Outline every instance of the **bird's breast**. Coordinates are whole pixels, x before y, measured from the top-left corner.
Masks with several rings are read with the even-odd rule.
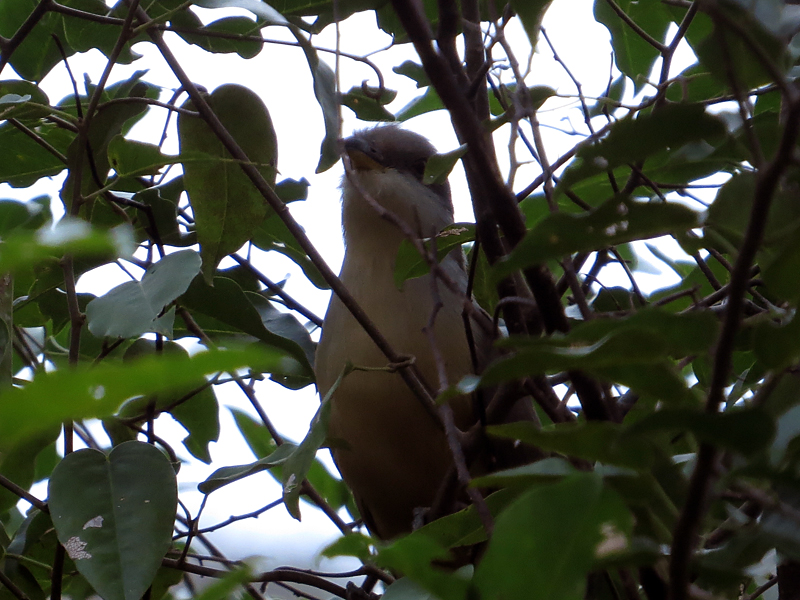
[[[348,375],[333,394],[329,431],[337,465],[364,510],[370,510],[372,526],[381,537],[391,537],[408,528],[414,507],[429,506],[451,462],[451,457],[442,431],[397,373],[357,370]],[[390,259],[385,253],[358,252],[359,260],[346,257],[340,278],[397,353],[414,357],[417,368],[433,390],[439,390],[437,359],[442,361],[450,384],[472,370],[461,314],[462,300],[440,283],[436,292],[432,289],[430,276],[409,280],[398,290],[393,281],[393,253]],[[357,366],[376,368],[387,366],[387,359],[340,301],[334,296],[328,309],[316,358],[317,383],[321,394],[326,394],[348,361]],[[464,398],[453,405],[459,421],[464,424],[471,422],[472,414],[468,399]],[[438,349],[434,352],[431,339],[424,331],[430,320],[438,296],[443,305],[436,315],[433,341]],[[457,280],[462,269],[453,257],[442,262]]]

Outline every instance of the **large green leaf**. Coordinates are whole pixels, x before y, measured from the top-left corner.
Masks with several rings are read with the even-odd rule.
[[[399,111],[395,115],[396,120],[401,122],[409,120],[413,117],[433,111],[444,109],[444,106],[442,102],[434,88],[431,86],[426,89],[424,93],[411,101]]]
[[[616,423],[593,421],[587,421],[576,423],[567,423],[541,429],[532,423],[523,422],[492,426],[487,429],[493,435],[521,441],[548,451],[558,452],[566,455],[617,466],[639,469],[648,469],[653,463],[654,457],[653,448],[648,441],[631,437],[626,439],[623,427]]]
[[[792,54],[789,50],[790,46],[782,39],[793,25],[787,20],[782,23],[780,12],[784,7],[783,3],[761,1],[752,3],[744,2],[726,2],[721,4],[718,9],[726,18],[748,33],[746,41],[735,29],[726,26],[721,18],[714,20],[714,30],[693,46],[700,63],[705,67],[720,81],[730,85],[731,77],[735,78],[737,87],[750,89],[773,82],[773,77],[769,69],[764,67],[764,60],[770,61],[774,67],[782,71],[792,65]]]
[[[325,399],[312,420],[309,432],[283,466],[283,493],[284,503],[288,511],[295,519],[300,520],[299,500],[301,489],[301,485],[315,461],[316,453],[326,441],[331,407],[330,399]]]
[[[218,440],[220,431],[219,414],[219,407],[213,387],[209,385],[205,378],[199,378],[190,384],[169,393],[161,393],[154,397],[142,396],[127,401],[120,409],[116,416],[121,419],[137,418],[143,420],[147,418],[150,409],[169,412],[189,433],[182,441],[187,450],[195,457],[207,464],[211,462],[209,444]],[[145,356],[182,355],[188,357],[188,352],[180,345],[171,341],[164,342],[159,350],[154,339],[138,338],[125,350],[123,361],[133,361]]]
[[[559,188],[569,188],[581,180],[628,163],[638,163],[660,152],[671,149],[675,150],[690,142],[721,137],[726,132],[722,120],[705,112],[703,104],[676,104],[665,106],[658,110],[639,115],[635,119],[630,115],[615,122],[605,137],[595,144],[581,147],[576,154],[576,158],[565,171],[559,183]]]
[[[252,365],[277,370],[282,369],[285,363],[285,353],[255,346],[245,351],[216,351],[199,353],[192,357],[170,356],[148,357],[130,364],[102,364],[92,368],[65,369],[46,373],[38,373],[32,382],[21,388],[11,388],[0,393],[0,450],[11,448],[19,441],[68,420],[103,417],[113,414],[126,399],[141,395],[154,395],[182,388],[211,373],[232,371]]]
[[[552,600],[581,600],[584,596],[586,578],[596,559],[607,557],[628,547],[633,523],[631,516],[620,497],[611,490],[604,488],[602,478],[596,474],[580,473],[571,476],[559,483],[534,489],[522,495],[496,519],[494,533],[484,557],[475,572],[474,582],[484,599],[525,598],[534,597]]]
[[[125,257],[132,254],[133,246],[129,228],[121,227],[102,232],[91,228],[85,222],[64,218],[53,228],[44,227],[32,233],[21,229],[3,241],[3,250],[0,254],[0,272],[7,273],[23,272],[62,257],[68,253],[73,256],[101,258],[101,264],[121,256]]]
[[[676,432],[689,431],[702,441],[750,455],[761,450],[771,442],[775,434],[775,425],[772,419],[764,409],[756,407],[744,409],[731,409],[722,413],[712,414],[691,409],[669,408],[647,415],[627,429],[627,434],[646,437],[656,431],[671,431]]]
[[[170,547],[177,504],[177,485],[174,469],[164,454],[153,446],[142,442],[130,441],[117,446],[108,456],[97,450],[85,449],[67,455],[54,471],[49,484],[48,504],[59,539],[78,569],[104,600],[139,600],[153,581],[162,559]]]
[[[66,165],[60,158],[41,146],[19,130],[7,123],[3,123],[0,127],[0,181],[8,183],[15,187],[27,187],[43,177],[56,175],[65,169]],[[68,147],[75,137],[73,133],[48,123],[43,123],[33,128],[34,132],[62,154],[66,154]]]
[[[106,184],[110,167],[108,156],[108,144],[115,136],[126,131],[132,121],[143,116],[147,108],[147,103],[135,102],[100,105],[91,121],[84,145],[78,137],[69,145],[67,155],[70,172],[62,187],[61,198],[70,213],[75,192],[75,179],[77,175],[76,164],[81,163],[80,192],[83,197],[97,191]],[[154,89],[148,84],[139,81],[141,74],[137,73],[128,80],[120,83],[121,88],[116,90],[110,89],[105,91],[107,96],[121,92],[122,97],[138,99],[153,96]],[[92,215],[93,202],[81,209],[88,218]]]
[[[41,227],[52,218],[49,209],[49,197],[41,196],[26,202],[7,199],[0,199],[0,236],[5,239],[14,231],[19,229],[34,230]]]
[[[791,319],[779,327],[770,322],[759,322],[755,328],[753,342],[753,349],[759,360],[767,367],[771,369],[782,369],[794,363],[800,355],[800,318],[796,311]]]
[[[382,90],[375,88],[365,88],[362,86],[353,86],[346,94],[342,96],[341,102],[355,113],[358,119],[365,121],[394,121],[394,116],[383,106],[393,101],[397,94],[396,91],[386,89]]]
[[[120,177],[136,175],[150,175],[157,174],[164,165],[181,162],[181,158],[176,156],[169,156],[162,154],[158,146],[142,142],[125,139],[122,135],[117,135],[109,142],[107,151],[109,164]]]
[[[308,331],[298,320],[294,315],[288,312],[283,312],[277,309],[274,304],[258,293],[246,291],[245,295],[258,312],[264,327],[270,332],[283,338],[294,341],[303,351],[309,364],[313,365],[316,345],[312,340]]]
[[[387,548],[381,550],[377,562],[379,566],[394,569],[403,573],[442,600],[466,600],[470,582],[464,574],[449,572],[431,565],[435,561],[447,561],[450,557],[447,550],[430,537],[412,535],[400,539]]]
[[[256,23],[250,18],[242,16],[225,17],[203,26],[201,21],[191,11],[187,10],[175,15],[171,20],[174,26],[186,27],[185,23],[177,20],[178,15],[191,15],[196,21],[195,32],[180,31],[179,35],[186,41],[214,53],[236,53],[243,58],[249,59],[259,54],[263,47],[263,42],[247,39],[240,39],[203,35],[207,33],[225,34],[231,36],[259,36],[260,25]]]
[[[225,467],[220,468],[213,472],[205,481],[201,482],[198,486],[199,491],[204,494],[208,494],[224,486],[249,476],[284,464],[293,454],[297,448],[294,444],[288,443],[284,443],[269,455],[253,463],[244,465]]]
[[[249,240],[266,215],[268,207],[264,199],[207,124],[200,118],[181,114],[178,120],[181,154],[194,156],[203,155],[215,160],[203,161],[185,160],[183,164],[185,185],[192,206],[203,263],[203,275],[209,283],[221,259],[238,249]],[[224,84],[205,98],[221,122],[272,187],[275,183],[277,168],[277,140],[269,113],[261,99],[249,89],[235,84]],[[183,107],[192,109],[193,105],[189,100]]]
[[[287,330],[284,323],[279,321],[264,320],[259,312],[235,281],[222,277],[215,277],[213,287],[209,286],[200,278],[196,278],[179,302],[190,310],[202,313],[230,326],[243,333],[252,336],[294,358],[294,362],[287,357],[285,368],[269,372],[308,377],[308,383],[314,380],[309,351],[310,347],[302,340],[305,349],[294,338],[298,332],[293,328]],[[274,331],[268,327],[272,322],[277,326]]]
[[[96,48],[108,57],[110,57],[119,37],[121,29],[107,24],[96,22],[89,18],[62,15],[63,38],[75,52],[86,52]],[[91,14],[106,16],[108,12],[108,6],[101,0],[65,0],[60,4]],[[131,50],[131,42],[127,42],[115,58],[118,63],[128,64],[141,57],[141,55]]]
[[[23,80],[1,80],[0,85],[0,112],[5,119],[14,118],[23,121],[37,119],[47,116],[50,112],[48,109],[50,101],[44,91],[31,82]],[[33,103],[44,106],[33,106],[28,103]]]
[[[60,428],[55,425],[48,430],[44,430],[38,435],[23,441],[15,446],[8,452],[0,453],[0,474],[27,491],[35,480],[35,471],[37,456],[46,448],[51,448],[53,443],[58,439]],[[19,497],[3,487],[0,491],[0,515],[17,504]]]
[[[10,58],[10,64],[22,78],[32,81],[41,81],[51,68],[61,60],[61,56],[56,45],[51,36],[60,33],[62,21],[61,15],[54,12],[47,12],[43,17],[28,34]],[[39,2],[35,0],[3,0],[0,4],[0,36],[11,38],[30,15]],[[68,56],[73,53],[67,46],[66,50]]]
[[[328,285],[316,267],[277,214],[273,214],[266,218],[254,235],[252,241],[259,248],[265,251],[276,251],[288,257],[302,269],[304,274],[314,286],[320,289],[329,289]]]
[[[143,333],[161,328],[162,323],[157,323],[164,308],[184,293],[200,269],[200,257],[195,251],[185,250],[168,255],[147,269],[141,281],[132,281],[121,284],[88,304],[86,312],[89,330],[98,337],[127,338],[137,337]]]
[[[640,91],[654,64],[659,55],[659,51],[632,28],[612,9],[607,0],[594,0],[594,15],[597,20],[608,28],[614,53],[615,64],[619,70],[633,80],[636,93]],[[670,14],[659,0],[615,0],[618,7],[644,31],[658,42],[663,43],[667,29],[672,22]]]
[[[623,319],[595,319],[578,324],[565,338],[564,345],[573,347],[599,341],[606,337],[633,331],[653,336],[652,348],[646,349],[634,345],[630,350],[637,352],[651,352],[658,350],[654,355],[658,358],[680,358],[708,350],[716,340],[718,328],[718,318],[710,311],[698,310],[681,314],[674,314],[658,308],[649,307],[640,310]],[[538,341],[527,338],[512,338],[500,342],[503,346],[521,348],[536,346]],[[620,360],[628,360],[623,355],[619,355]],[[635,335],[629,340],[635,343]],[[608,350],[612,349],[608,346],[604,346]]]
[[[540,28],[543,16],[550,4],[551,0],[511,0],[511,6],[520,18],[527,35],[532,48],[536,47]]]
[[[556,213],[547,216],[534,226],[508,256],[494,265],[493,270],[497,280],[507,276],[517,269],[525,268],[573,253],[599,250],[613,245],[687,231],[697,226],[699,221],[698,213],[681,204],[660,201],[640,202],[630,198],[615,197],[589,212],[580,214]]]
[[[736,247],[740,245],[748,225],[754,200],[757,182],[755,173],[744,172],[735,175],[721,187],[709,209],[705,225],[723,236]],[[800,225],[800,209],[793,191],[777,190],[774,195],[765,229],[762,248],[779,244],[788,236],[793,236]]]

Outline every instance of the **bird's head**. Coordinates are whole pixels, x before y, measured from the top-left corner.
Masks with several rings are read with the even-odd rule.
[[[427,162],[437,151],[428,140],[419,134],[391,125],[384,125],[357,132],[342,142],[343,156],[346,171],[342,182],[343,196],[343,225],[348,246],[354,241],[354,236],[361,236],[371,232],[385,234],[387,226],[398,229],[380,216],[369,200],[372,200],[401,219],[415,232],[423,236],[433,235],[453,221],[453,210],[448,183],[424,185],[423,176]]]

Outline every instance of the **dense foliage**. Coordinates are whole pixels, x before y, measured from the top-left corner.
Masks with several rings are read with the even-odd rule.
[[[301,497],[321,508],[343,533],[325,554],[356,556],[365,566],[351,575],[382,580],[386,598],[627,598],[796,598],[800,593],[800,377],[800,318],[795,317],[800,294],[800,87],[796,86],[800,11],[780,0],[595,0],[594,18],[610,32],[614,66],[603,94],[590,98],[539,28],[550,2],[332,0],[122,0],[110,7],[100,0],[1,0],[0,16],[0,181],[20,189],[67,170],[59,198],[65,216],[54,223],[48,196],[0,203],[0,599],[84,598],[95,592],[107,600],[159,599],[190,573],[223,578],[206,596],[225,597],[243,589],[256,599],[270,593],[255,582],[310,586],[298,594],[360,597],[319,573],[289,569],[255,572],[220,557],[207,535],[226,524],[199,529],[199,514],[178,508],[177,453],[210,463],[209,445],[219,437],[218,384],[234,383],[247,395],[258,418],[237,412],[237,425],[258,461],[240,466],[222,465],[199,488],[205,495],[267,469],[283,486],[283,498],[267,498],[252,518],[281,504],[299,519]],[[458,389],[495,388],[488,415],[523,395],[530,396],[542,422],[488,426],[488,434],[520,440],[552,453],[545,461],[459,483],[493,493],[388,545],[365,536],[347,489],[316,457],[326,438],[326,400],[301,444],[284,442],[260,404],[255,383],[266,376],[291,390],[313,385],[315,315],[264,275],[250,256],[253,248],[290,257],[313,284],[353,303],[286,206],[306,199],[308,182],[278,177],[278,137],[262,98],[235,82],[208,91],[187,75],[170,47],[180,39],[212,53],[235,53],[246,59],[271,50],[260,35],[266,25],[286,29],[307,61],[314,85],[298,92],[315,96],[324,119],[317,172],[337,163],[341,105],[364,121],[393,121],[444,108],[462,147],[428,162],[425,181],[441,181],[460,159],[474,207],[475,224],[400,249],[396,283],[426,273],[437,256],[462,243],[468,254],[474,297],[507,328],[502,356],[482,374],[459,383]],[[419,98],[398,112],[376,66],[375,81],[338,93],[335,73],[315,46],[315,34],[363,10],[375,12],[378,27],[419,56],[394,68],[419,86]],[[54,105],[38,85],[53,68],[92,48],[108,57],[102,68]],[[582,120],[574,147],[559,155],[547,148],[540,115],[566,97]],[[180,154],[163,153],[164,139],[132,140],[128,132],[150,110],[177,120]],[[113,65],[136,63],[147,44],[181,84],[169,91],[149,82],[145,64],[130,79],[110,80]],[[129,281],[98,297],[75,291],[79,276],[114,262],[134,274]],[[656,237],[649,251],[677,275],[679,283],[647,294],[636,282],[648,266],[634,248]],[[538,52],[554,55],[574,83],[571,89],[544,86],[525,58],[538,43]],[[432,564],[486,540],[477,566],[456,571]],[[159,414],[168,413],[189,432],[178,453],[159,433]],[[193,7],[246,9],[250,16],[224,16],[204,25]],[[432,403],[458,392],[421,385],[420,402]],[[521,21],[529,46],[514,47],[504,33]],[[676,53],[690,50],[697,61],[679,73],[671,67]],[[36,498],[28,490],[49,479],[48,498]],[[625,274],[625,285],[603,283],[612,269]],[[98,442],[91,421],[101,419],[108,440]],[[208,349],[188,355],[189,338]],[[450,437],[480,444],[481,435]],[[389,349],[386,363],[404,362]],[[231,255],[237,266],[218,268]]]

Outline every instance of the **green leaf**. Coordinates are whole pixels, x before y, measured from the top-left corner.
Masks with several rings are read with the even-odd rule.
[[[245,295],[259,313],[263,325],[270,332],[283,338],[294,341],[303,351],[309,364],[313,365],[316,345],[312,340],[307,330],[292,313],[278,311],[276,307],[259,293],[245,292]]]
[[[171,545],[171,539],[177,505],[177,483],[172,465],[161,451],[146,443],[130,441],[114,448],[108,456],[97,450],[85,449],[68,454],[55,469],[49,483],[48,503],[58,537],[79,571],[105,600],[139,600],[153,581],[162,559]]]
[[[471,480],[470,485],[474,487],[500,488],[515,485],[527,485],[544,482],[552,483],[576,472],[575,468],[565,459],[558,457],[549,457],[536,462],[495,472],[488,475],[476,477]]]
[[[630,316],[623,319],[597,319],[581,323],[569,334],[568,339],[575,343],[579,341],[597,341],[608,335],[628,330],[633,330],[651,334],[661,340],[657,343],[664,351],[657,356],[665,357],[682,358],[689,355],[701,353],[709,349],[716,340],[719,327],[718,317],[711,311],[701,309],[691,312],[675,314],[659,308],[647,307],[639,310]],[[524,338],[519,346],[512,340],[505,343],[510,346],[526,347]],[[634,348],[638,353],[642,348]]]
[[[180,36],[190,44],[194,44],[209,52],[216,53],[236,53],[243,58],[248,59],[257,56],[263,48],[263,42],[244,38],[244,36],[253,36],[260,37],[260,25],[250,18],[242,16],[234,16],[221,18],[202,27],[200,20],[195,32],[190,33],[183,31],[179,32]],[[242,39],[234,39],[203,35],[207,32],[243,36]],[[173,24],[180,25],[173,18]],[[188,9],[186,13],[193,15]]]
[[[4,572],[33,600],[46,600],[46,595],[41,588],[49,589],[52,572],[50,568],[58,542],[54,528],[49,514],[41,512],[37,509],[31,509],[16,531],[4,557]],[[64,585],[65,590],[73,587],[78,581],[85,582],[82,576],[77,574],[73,562],[67,557],[65,561]],[[19,560],[9,555],[20,556]],[[9,593],[5,598],[12,598]]]
[[[497,91],[505,101],[501,102],[497,97],[495,93],[490,93],[489,98],[489,102],[491,114],[495,116],[503,115],[506,111],[504,105],[510,107],[520,103],[513,98],[517,92],[517,84],[501,85]],[[546,100],[556,94],[556,90],[549,86],[539,85],[526,88],[530,105],[533,110],[538,110]]]
[[[667,408],[643,417],[626,430],[627,435],[644,437],[658,431],[689,431],[701,441],[746,454],[751,455],[765,448],[772,440],[775,435],[775,424],[767,412],[759,407],[740,409],[730,409],[721,413],[711,414],[691,409]]]
[[[669,362],[664,361],[659,363],[643,364],[634,362],[612,366],[600,367],[589,369],[595,376],[609,383],[618,383],[641,395],[673,404],[688,404],[695,403],[699,400],[688,387],[685,380]]]
[[[755,327],[753,343],[753,349],[758,359],[767,367],[774,370],[779,370],[790,366],[800,355],[800,318],[796,311],[791,319],[780,327],[771,322],[759,322]]]
[[[659,51],[644,39],[619,17],[606,0],[595,0],[594,15],[596,20],[607,27],[611,36],[615,62],[618,69],[634,81],[636,94],[640,91],[654,64],[659,55]],[[657,41],[663,43],[667,29],[672,21],[670,14],[658,0],[616,0],[616,4],[642,29]]]
[[[397,288],[401,289],[406,280],[426,275],[430,270],[428,261],[420,255],[414,245],[409,241],[404,239],[401,243],[395,260],[394,275],[394,282]],[[474,240],[475,234],[475,225],[468,223],[459,223],[448,226],[436,236],[436,256],[438,263],[463,244]],[[423,240],[423,245],[429,246],[431,241]]]
[[[422,95],[409,102],[406,106],[396,113],[395,119],[400,122],[406,121],[416,116],[437,110],[444,109],[444,105],[433,87],[430,85]]]
[[[451,171],[459,159],[465,155],[468,149],[466,145],[461,145],[460,147],[447,153],[435,154],[428,159],[426,163],[422,181],[423,185],[441,184],[445,183]]]
[[[22,231],[13,234],[3,241],[2,252],[0,256],[0,272],[7,273],[23,272],[50,261],[55,258],[59,259],[67,253],[77,257],[103,257],[103,263],[121,256],[126,257],[132,254],[133,247],[129,227],[120,227],[104,232],[92,229],[85,222],[64,218],[53,228],[44,227],[33,233]]]
[[[49,105],[49,100],[45,92],[33,83],[25,80],[0,80],[0,118],[6,119],[13,118],[23,121],[30,119],[40,119],[50,114]],[[16,96],[19,100],[11,101],[10,96]],[[31,106],[32,103],[44,106]]]
[[[289,179],[285,179],[277,183],[275,187],[276,194],[284,203],[288,203],[301,200],[306,200],[308,196],[308,189],[310,185],[307,179],[303,178],[299,180]]]
[[[226,600],[230,598],[238,597],[239,594],[234,594],[239,588],[245,586],[253,577],[250,567],[246,565],[227,573],[221,578],[208,585],[199,595],[195,596],[195,600]]]
[[[322,111],[325,133],[320,150],[320,159],[315,172],[320,173],[325,171],[338,162],[339,156],[338,148],[339,130],[339,100],[336,90],[336,78],[334,72],[325,62],[321,61],[315,48],[298,27],[289,24],[290,33],[295,37],[305,54],[312,76],[314,94]],[[238,3],[246,2],[258,5],[267,6],[263,3],[252,0],[233,0]],[[260,14],[248,5],[248,9]]]
[[[271,25],[280,25],[289,26],[289,22],[283,17],[281,13],[270,5],[256,0],[199,0],[195,4],[204,8],[214,9],[217,8],[239,8],[247,10],[264,20],[265,23]]]
[[[63,34],[59,36],[64,39],[74,52],[85,52],[95,49],[100,50],[106,57],[110,57],[119,37],[121,31],[119,27],[93,21],[89,18],[85,18],[68,15],[62,15]],[[61,4],[90,14],[108,16],[109,8],[103,0],[64,0]],[[128,64],[141,57],[141,55],[131,50],[131,41],[124,45],[119,54],[115,59],[119,64]]]
[[[66,165],[60,158],[41,146],[22,132],[9,124],[3,123],[0,127],[0,182],[5,182],[14,187],[27,187],[43,177],[56,175],[65,169]],[[76,135],[47,122],[32,128],[34,132],[63,155]]]
[[[200,269],[200,257],[195,251],[185,250],[168,255],[148,268],[141,281],[132,281],[121,284],[88,304],[86,312],[89,330],[97,337],[128,338],[137,337],[143,333],[151,331],[164,308],[185,292]]]
[[[396,91],[391,90],[360,86],[354,86],[341,98],[341,103],[349,108],[355,113],[357,118],[364,121],[394,121],[395,117],[383,106],[393,101],[397,94]]]
[[[41,81],[54,65],[61,61],[61,56],[51,36],[61,32],[62,17],[57,13],[48,11],[25,37],[22,42],[9,59],[10,64],[19,76],[30,81]],[[37,0],[4,0],[0,5],[0,36],[10,39],[29,16],[37,5]],[[65,49],[68,56],[74,53],[67,45]]]
[[[388,586],[382,596],[382,600],[437,600],[438,596],[426,590],[411,579],[405,577],[401,577]]]
[[[624,96],[627,78],[623,75],[619,75],[614,81],[610,83],[604,95],[599,98],[595,104],[590,107],[588,112],[590,117],[594,117],[603,114],[607,110],[609,114],[613,113]]]
[[[529,598],[532,590],[536,590],[536,596],[550,600],[577,600],[584,597],[586,578],[596,560],[628,547],[633,519],[617,493],[603,487],[602,478],[595,474],[581,473],[569,477],[562,482],[531,490],[520,497],[499,516],[495,523],[495,530],[485,555],[475,571],[474,582],[483,598]]]
[[[771,260],[767,261],[763,269],[763,279],[769,291],[775,294],[780,298],[790,300],[796,300],[800,294],[800,279],[796,276],[800,269],[800,239],[795,235],[783,249]]]
[[[173,157],[162,154],[160,149],[157,145],[126,139],[119,134],[108,143],[108,159],[110,167],[121,177],[137,175],[156,175],[164,165],[177,163],[181,161],[180,157]]]
[[[511,0],[511,6],[521,20],[531,46],[531,48],[536,48],[542,19],[552,0]]]
[[[199,153],[218,159],[210,162],[183,161],[184,181],[191,203],[203,260],[203,275],[209,283],[221,259],[238,249],[249,240],[268,212],[266,202],[203,119],[180,114],[178,120],[181,154]],[[277,168],[277,139],[268,110],[259,97],[249,89],[235,84],[226,84],[219,87],[206,99],[218,118],[270,185],[274,187]],[[186,102],[184,108],[193,108],[192,102]]]
[[[95,192],[105,185],[110,167],[108,156],[108,144],[116,135],[125,133],[135,121],[144,116],[148,106],[144,101],[123,103],[100,105],[90,123],[88,135],[85,142],[91,150],[91,158],[87,157],[87,146],[79,144],[80,140],[76,137],[69,147],[67,153],[69,173],[61,190],[61,198],[69,214],[75,192],[75,178],[77,174],[77,163],[81,164],[81,195],[86,196]],[[149,84],[139,81],[143,73],[135,73],[131,78],[119,84],[117,89],[111,88],[105,91],[105,97],[111,98],[116,93],[122,94],[121,97],[137,99],[153,96],[154,88]],[[82,213],[90,217],[95,203],[90,201],[81,207]]]
[[[431,565],[432,561],[450,559],[448,551],[431,538],[411,535],[400,539],[387,548],[380,551],[376,561],[379,566],[391,568],[404,573],[409,578],[433,593],[442,600],[466,600],[469,581],[460,572],[452,573]]]
[[[232,414],[236,424],[245,441],[255,457],[259,459],[266,457],[276,450],[278,446],[266,427],[261,422],[256,420],[248,414],[240,410],[233,408],[229,408]]]
[[[215,471],[204,481],[198,484],[198,490],[204,494],[209,494],[218,489],[224,486],[249,476],[272,468],[284,464],[298,447],[293,444],[286,442],[281,445],[270,455],[250,464],[237,466],[225,467],[220,468]]]
[[[0,450],[4,451],[23,439],[66,421],[109,416],[127,399],[141,395],[153,395],[180,389],[211,373],[231,371],[254,364],[277,369],[285,359],[283,353],[261,347],[255,347],[244,351],[216,351],[199,353],[189,359],[179,356],[146,357],[132,364],[101,364],[92,368],[84,367],[36,374],[35,378],[23,388],[11,388],[0,393]]]
[[[430,82],[424,70],[423,66],[410,60],[407,60],[399,65],[392,68],[393,72],[409,78],[416,82],[416,87],[419,88],[430,86]]]
[[[576,154],[576,160],[565,170],[558,187],[568,189],[579,181],[629,163],[638,163],[662,151],[675,150],[690,142],[721,137],[725,134],[725,127],[720,119],[706,113],[703,104],[669,104],[656,111],[640,115],[635,120],[631,115],[615,122],[605,137],[595,144],[581,147]],[[604,4],[606,0],[596,0]]]
[[[594,421],[584,421],[575,423],[565,423],[539,429],[534,423],[522,422],[487,427],[487,431],[492,435],[521,441],[547,451],[559,452],[566,455],[634,469],[647,469],[652,466],[654,459],[653,447],[648,440],[624,436],[625,431],[621,425],[615,423]]]
[[[167,197],[171,182],[163,186],[148,188],[135,194],[133,200],[150,206],[152,211],[154,223],[150,222],[149,218],[138,220],[137,225],[137,240],[149,240],[154,225],[162,242],[168,245],[182,247],[196,244],[196,235],[194,231],[186,232],[181,230],[178,220],[178,210],[175,202]]]
[[[23,202],[7,199],[0,199],[0,236],[5,239],[15,230],[23,228],[29,230],[36,229],[44,225],[49,216],[49,211],[46,210],[41,202],[43,199],[49,206],[49,198],[45,197],[40,197],[28,202]]]
[[[307,278],[317,288],[327,290],[329,286],[319,271],[277,214],[271,214],[254,234],[252,242],[259,248],[265,251],[276,251],[288,257],[300,267]]]
[[[120,409],[117,415],[120,419],[146,418],[151,407],[157,411],[168,411],[189,433],[182,441],[187,450],[195,457],[207,464],[211,462],[209,444],[218,440],[220,431],[219,414],[219,407],[213,387],[204,378],[200,378],[190,384],[167,394],[162,393],[154,397],[142,396],[127,401]],[[188,358],[188,352],[179,344],[169,341],[162,344],[162,349],[158,349],[155,340],[139,338],[128,347],[123,356],[123,361],[128,362],[147,356],[161,356],[178,354]]]
[[[213,287],[209,286],[200,278],[195,278],[184,295],[180,299],[180,304],[191,310],[202,313],[260,340],[269,346],[280,350],[287,358],[282,367],[268,372],[307,377],[310,384],[313,380],[313,370],[306,350],[293,339],[284,336],[287,330],[279,327],[274,331],[268,329],[259,312],[241,289],[234,281],[221,277],[215,277]]]
[[[374,539],[359,532],[354,532],[342,536],[322,550],[321,555],[328,558],[333,558],[339,556],[353,556],[358,558],[364,562],[371,561],[373,557],[370,548],[374,543]]]
[[[331,400],[326,397],[311,422],[311,426],[307,435],[285,463],[283,467],[283,500],[289,514],[299,521],[300,517],[299,501],[302,483],[306,478],[309,470],[314,463],[317,452],[326,440],[331,407]]]
[[[668,347],[657,330],[625,325],[623,321],[622,326],[608,328],[588,328],[585,332],[580,328],[567,336],[547,338],[512,337],[502,341],[504,347],[516,347],[524,358],[520,361],[514,357],[502,359],[491,366],[484,372],[483,384],[499,383],[495,376],[500,372],[497,367],[513,365],[519,362],[532,361],[528,368],[542,373],[546,372],[595,367],[606,367],[633,362],[647,364],[660,362],[669,355]]]
[[[732,76],[736,78],[737,87],[752,89],[772,82],[772,76],[769,70],[764,67],[763,60],[769,60],[780,72],[788,69],[792,62],[789,46],[781,38],[786,34],[775,30],[781,27],[780,19],[769,15],[766,21],[760,18],[762,14],[771,12],[766,3],[758,1],[759,8],[752,7],[745,3],[730,2],[722,5],[719,10],[732,22],[747,31],[747,41],[733,29],[723,25],[715,19],[714,29],[699,43],[693,47],[700,63],[718,80],[728,85]]]
[[[698,213],[681,204],[657,201],[645,203],[629,198],[614,197],[588,213],[572,214],[560,212],[549,215],[536,224],[505,259],[495,264],[493,268],[495,280],[501,279],[520,269],[551,260],[557,260],[567,254],[599,250],[617,244],[691,230],[698,225]]]
[[[755,195],[756,177],[754,173],[745,172],[734,175],[721,187],[709,209],[705,224],[707,228],[713,229],[737,248],[741,243],[748,225]],[[790,243],[796,239],[796,231],[800,225],[800,208],[797,204],[795,193],[783,190],[777,190],[772,199],[761,248],[779,246],[787,237]]]
[[[37,458],[42,451],[52,446],[59,436],[59,427],[55,426],[43,431],[37,435],[21,442],[7,452],[0,454],[0,474],[23,489],[28,490],[35,480],[35,471]],[[0,491],[0,515],[16,505],[19,500],[19,496],[3,487]]]

